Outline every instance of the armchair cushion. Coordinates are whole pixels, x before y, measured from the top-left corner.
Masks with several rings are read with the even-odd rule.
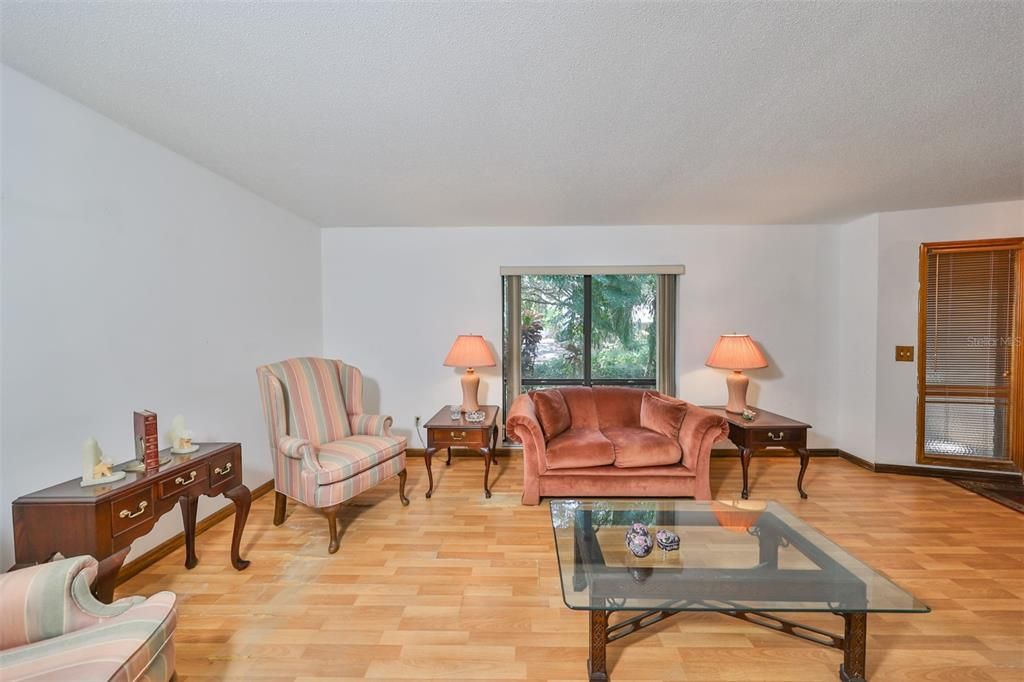
[[[678,464],[683,456],[678,441],[656,432],[644,428],[628,427],[613,427],[602,430],[615,449],[614,466],[622,468],[660,466]]]
[[[308,440],[315,445],[345,438],[352,434],[337,364],[333,361],[321,358],[302,357],[290,359],[267,366],[269,370],[283,385],[287,412],[287,434]]]
[[[405,437],[358,435],[323,444],[319,447],[318,456],[321,469],[316,473],[317,485],[327,485],[350,478],[398,455],[406,449]]]
[[[687,405],[684,401],[669,399],[658,394],[646,391],[643,395],[640,412],[640,427],[656,432],[673,440],[678,440],[680,428],[686,415]]]
[[[133,596],[107,605],[96,600],[88,590],[96,574],[97,562],[91,557],[83,556],[21,569],[0,576],[0,679],[7,681],[33,679],[118,680],[168,680],[174,673],[175,594],[162,591],[148,599]]]

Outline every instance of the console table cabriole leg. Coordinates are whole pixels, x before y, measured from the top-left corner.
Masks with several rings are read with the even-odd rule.
[[[485,468],[484,479],[484,485],[485,497],[489,499],[492,496],[489,487],[489,473],[491,464],[492,454],[491,449],[486,447],[481,449],[484,459]]]
[[[863,613],[843,613],[844,623],[844,660],[839,672],[839,679],[843,682],[866,682],[866,636],[867,614]]]
[[[196,522],[197,516],[198,497],[182,496],[179,499],[179,505],[181,510],[183,521],[185,541],[185,561],[184,566],[188,569],[194,568],[198,562],[195,550]]]
[[[99,561],[97,572],[92,591],[98,600],[107,604],[112,603],[117,575],[130,550],[130,545],[106,558]]]
[[[741,497],[744,499],[748,499],[749,495],[748,478],[748,471],[753,451],[752,449],[744,447],[740,447],[739,452],[741,460],[742,476],[742,488]]]
[[[432,462],[432,455],[436,452],[436,448],[431,447],[427,447],[424,452],[424,457],[426,469],[428,477],[428,490],[425,495],[428,500],[431,497],[433,489],[433,482],[431,466]]]
[[[802,499],[807,499],[808,496],[803,487],[804,476],[809,462],[809,453],[807,449],[803,448],[800,448],[796,450],[800,458],[800,468],[797,483],[797,489]]]
[[[589,682],[606,682],[610,679],[607,671],[606,652],[608,619],[609,611],[594,610],[589,612],[590,620],[589,632],[590,636],[590,651],[588,663]]]
[[[231,558],[232,566],[237,570],[242,570],[248,567],[250,562],[240,557],[240,546],[241,536],[247,519],[251,504],[251,491],[244,485],[238,485],[223,494],[235,504],[235,514],[231,546]]]

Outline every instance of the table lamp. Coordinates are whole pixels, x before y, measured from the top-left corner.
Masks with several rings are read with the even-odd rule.
[[[466,372],[461,379],[463,398],[461,408],[466,413],[477,412],[480,408],[477,398],[479,383],[479,376],[475,374],[473,367],[490,367],[496,365],[495,358],[483,337],[479,335],[458,335],[442,365],[446,366],[466,368]]]
[[[746,408],[746,397],[749,380],[742,372],[742,370],[768,367],[768,363],[760,350],[748,334],[727,334],[721,336],[706,360],[706,365],[713,368],[729,369],[734,371],[726,377],[728,392],[728,401],[725,410],[732,413],[742,413]]]

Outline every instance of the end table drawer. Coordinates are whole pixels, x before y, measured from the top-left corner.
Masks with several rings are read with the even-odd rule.
[[[753,444],[765,446],[793,444],[802,444],[806,438],[806,429],[800,428],[778,428],[774,429],[769,429],[752,431],[750,435],[750,439]]]
[[[489,444],[487,431],[480,429],[469,429],[454,427],[453,428],[429,429],[428,434],[428,443],[432,446],[446,447],[450,446],[485,447]]]
[[[241,470],[237,449],[232,451],[210,458],[209,465],[209,484],[211,489],[219,487],[229,482],[238,480]]]
[[[152,486],[144,490],[118,498],[110,502],[112,535],[116,536],[154,518],[154,503]]]
[[[197,463],[195,466],[178,473],[171,477],[166,478],[159,482],[159,497],[163,499],[177,495],[184,490],[206,480],[207,476],[207,468],[205,463]]]

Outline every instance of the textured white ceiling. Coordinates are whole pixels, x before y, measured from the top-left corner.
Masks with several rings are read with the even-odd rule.
[[[320,225],[470,225],[820,222],[880,211],[1024,197],[1024,2],[760,3],[576,2],[67,3],[3,2],[3,62]]]

